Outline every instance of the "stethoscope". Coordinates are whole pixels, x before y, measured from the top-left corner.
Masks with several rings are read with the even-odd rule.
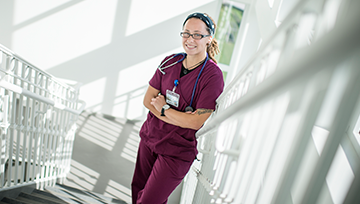
[[[186,55],[185,53],[178,53],[166,60],[158,66],[159,71],[164,75],[166,74],[163,70],[172,66],[173,66],[178,63],[183,61],[185,59]],[[191,98],[190,105],[185,108],[185,112],[189,112],[188,111],[192,112],[194,111],[192,107],[192,103],[193,101],[194,95],[198,81],[203,70],[205,66],[207,61],[208,61],[208,55],[206,52],[206,58],[204,63],[197,77],[193,90]],[[176,61],[173,63],[164,67],[161,67],[165,64],[172,59],[180,55],[181,55],[183,56],[180,60]],[[178,80],[174,80],[176,81],[174,83],[176,87],[178,84]]]
[[[186,55],[185,53],[180,53],[176,54],[174,56],[170,57],[165,61],[158,66],[159,71],[164,75],[166,74],[163,70],[172,66],[178,63],[183,61],[185,59]],[[176,61],[173,63],[164,67],[161,67],[165,64],[172,59],[180,55],[181,55],[183,56],[180,60]]]

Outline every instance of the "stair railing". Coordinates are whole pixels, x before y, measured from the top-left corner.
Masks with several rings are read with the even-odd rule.
[[[1,133],[0,160],[0,191],[32,184],[36,184],[36,187],[40,189],[48,185],[53,185],[57,182],[65,178],[70,169],[70,164],[74,139],[76,128],[76,122],[79,115],[84,109],[85,103],[78,99],[80,85],[70,85],[62,82],[46,72],[36,67],[0,44],[0,95],[1,99],[0,108],[0,129]]]
[[[336,199],[327,197],[330,193],[324,193],[328,187],[327,178],[340,147],[344,149],[345,142],[352,151],[345,151],[347,159],[352,162],[351,166],[355,179],[344,192],[341,203],[353,203],[360,183],[360,170],[360,146],[355,137],[360,140],[360,135],[355,135],[353,129],[353,122],[359,115],[360,80],[360,44],[358,38],[360,13],[355,9],[360,7],[360,1],[342,0],[308,0],[300,2],[274,34],[250,60],[227,87],[217,101],[218,105],[217,110],[197,133],[199,154],[199,161],[195,161],[190,172],[185,179],[180,203],[261,203],[316,203],[321,199]],[[319,129],[323,129],[324,144],[319,154],[315,154],[311,151]],[[327,9],[334,9],[335,4],[335,12],[329,13]]]

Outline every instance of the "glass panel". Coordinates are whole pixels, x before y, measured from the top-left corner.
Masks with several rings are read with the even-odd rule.
[[[238,33],[245,5],[230,1],[223,1],[218,22],[218,27],[215,36],[219,44],[220,53],[216,57],[219,63],[229,65]]]

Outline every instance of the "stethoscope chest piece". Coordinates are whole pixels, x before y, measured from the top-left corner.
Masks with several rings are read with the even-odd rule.
[[[190,112],[188,111],[193,112],[193,108],[191,106],[188,106],[185,108],[185,112]]]

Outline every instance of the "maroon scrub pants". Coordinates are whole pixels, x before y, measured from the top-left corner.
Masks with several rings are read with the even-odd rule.
[[[144,144],[144,142],[140,141],[135,169],[133,178],[131,186],[132,186],[132,196],[133,204],[166,204],[169,196],[172,192],[180,183],[184,177],[187,173],[193,161],[185,161],[181,159],[159,154],[154,153],[149,147]]]

